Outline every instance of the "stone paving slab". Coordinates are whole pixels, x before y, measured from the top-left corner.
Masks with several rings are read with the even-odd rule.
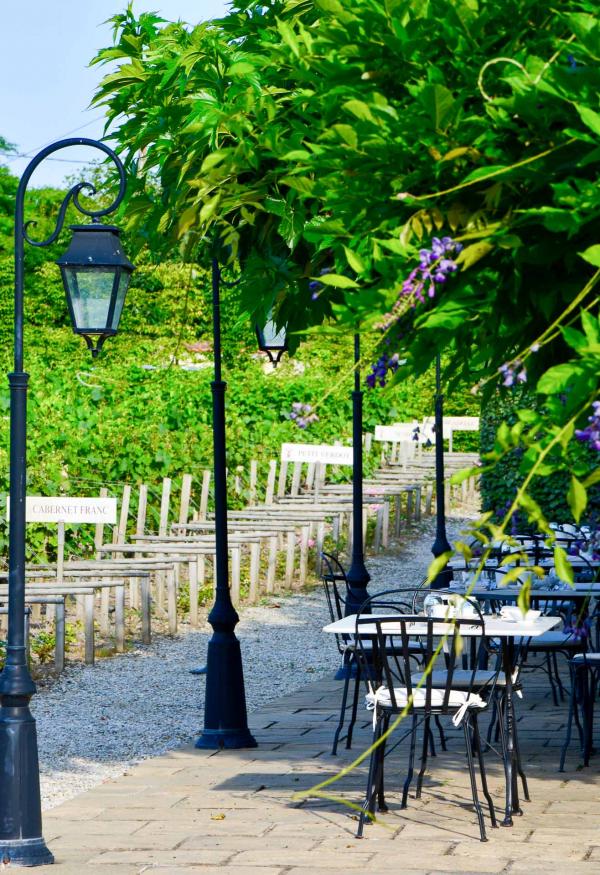
[[[407,742],[400,744],[386,763],[387,802],[391,810],[377,824],[366,826],[364,840],[356,840],[357,812],[342,803],[361,804],[366,778],[366,762],[329,788],[336,799],[297,800],[293,794],[333,775],[369,745],[371,721],[362,714],[351,752],[341,746],[338,758],[329,755],[342,685],[327,678],[265,707],[263,712],[251,716],[251,727],[262,744],[257,750],[212,752],[197,751],[190,745],[143,763],[124,774],[44,814],[45,835],[57,864],[37,870],[58,875],[139,875],[143,873],[225,875],[320,875],[398,872],[408,875],[511,873],[594,875],[600,871],[600,778],[597,761],[582,771],[576,740],[571,746],[564,775],[557,771],[566,718],[566,703],[553,707],[543,676],[527,675],[525,700],[518,702],[520,740],[532,798],[511,828],[488,829],[488,843],[481,843],[471,801],[461,732],[448,729],[448,751],[430,759],[420,801],[412,793],[407,810],[400,810],[398,791],[404,778]],[[502,807],[504,787],[500,760],[490,752],[487,757],[490,787],[497,809]]]

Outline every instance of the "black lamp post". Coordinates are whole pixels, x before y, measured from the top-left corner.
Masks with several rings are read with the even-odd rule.
[[[432,549],[433,556],[437,557],[452,549],[448,541],[446,532],[444,462],[443,413],[443,396],[441,386],[441,357],[438,352],[436,359],[435,429],[435,462],[436,484],[436,537]],[[452,569],[447,566],[436,577],[431,584],[431,588],[442,588],[448,586],[453,577]]]
[[[348,596],[346,602],[346,615],[357,613],[361,606],[368,597],[367,586],[370,580],[370,576],[366,568],[364,560],[363,525],[363,446],[362,442],[363,420],[363,393],[360,382],[360,336],[357,331],[354,336],[354,389],[352,393],[353,415],[353,529],[351,565],[347,573],[349,588]]]
[[[207,653],[204,730],[194,745],[202,749],[231,749],[257,747],[257,743],[248,728],[242,660],[240,646],[234,630],[240,619],[231,601],[229,582],[228,553],[226,463],[225,398],[226,384],[222,379],[221,366],[220,291],[221,273],[217,259],[212,260],[212,288],[214,379],[211,385],[213,402],[213,436],[215,503],[215,568],[216,586],[215,601],[208,618],[213,630]]]
[[[114,211],[123,199],[126,181],[123,165],[113,151],[103,143],[83,138],[61,140],[45,148],[29,163],[20,181],[16,197],[15,227],[14,370],[8,376],[10,388],[10,487],[11,509],[9,527],[9,595],[6,658],[0,678],[0,860],[14,866],[34,866],[52,863],[53,857],[43,840],[36,727],[28,705],[36,689],[27,665],[25,641],[25,530],[26,482],[26,396],[29,375],[23,371],[24,279],[24,242],[38,247],[51,245],[58,237],[63,227],[67,208],[71,200],[79,212],[92,218],[92,226],[75,226],[72,244],[67,254],[59,260],[74,331],[83,335],[94,355],[107,337],[116,333],[132,266],[121,251],[117,228],[99,225],[98,218]],[[89,183],[78,183],[67,194],[60,208],[56,228],[48,239],[34,242],[28,235],[28,225],[24,221],[24,197],[31,175],[40,162],[50,154],[65,147],[81,145],[97,148],[110,157],[117,167],[120,183],[117,197],[109,207],[95,211],[85,209],[79,202],[79,193],[85,188],[93,195],[96,189]]]

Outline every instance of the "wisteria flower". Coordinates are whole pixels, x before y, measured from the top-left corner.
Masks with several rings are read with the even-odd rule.
[[[371,373],[366,378],[366,383],[370,388],[374,388],[377,384],[382,387],[386,385],[386,379],[389,371],[393,373],[397,371],[400,364],[399,353],[394,353],[391,357],[384,353],[380,357],[376,363],[372,365]]]
[[[527,372],[521,361],[516,359],[512,364],[505,363],[498,369],[503,378],[503,385],[507,387],[512,387],[516,382],[527,383]]]
[[[294,402],[292,405],[292,409],[288,416],[299,428],[304,429],[308,427],[311,423],[319,421],[319,417],[313,410],[311,405],[298,402]]]
[[[461,244],[448,237],[439,238],[433,237],[430,249],[421,249],[419,253],[419,266],[412,271],[402,285],[401,293],[405,296],[411,296],[419,302],[425,302],[425,295],[432,299],[436,294],[436,284],[444,284],[447,280],[448,276],[458,270],[458,266],[454,258],[463,248]]]
[[[584,443],[588,443],[591,448],[600,451],[600,399],[592,403],[592,408],[593,414],[588,419],[589,424],[583,429],[579,429],[575,431],[575,435],[578,440]]]

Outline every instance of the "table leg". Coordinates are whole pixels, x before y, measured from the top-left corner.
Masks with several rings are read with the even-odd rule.
[[[513,826],[513,814],[522,814],[519,803],[514,737],[514,711],[512,681],[514,654],[514,643],[512,638],[503,638],[502,642],[503,668],[506,680],[506,751],[504,764],[505,768],[506,794],[505,817],[501,822],[501,826]]]

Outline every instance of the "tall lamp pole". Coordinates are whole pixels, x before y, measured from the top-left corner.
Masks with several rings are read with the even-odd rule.
[[[438,352],[436,359],[436,384],[435,407],[435,464],[436,486],[436,537],[432,547],[432,552],[435,558],[452,549],[448,541],[446,531],[445,494],[443,422],[443,397],[441,385],[441,356]],[[445,588],[453,578],[452,569],[447,566],[432,580],[431,588]]]
[[[363,393],[360,382],[360,336],[357,331],[354,336],[354,389],[352,393],[353,414],[353,530],[351,566],[347,573],[349,588],[348,596],[346,602],[346,614],[356,614],[368,596],[367,587],[370,580],[370,576],[366,568],[364,560],[363,525],[363,446],[362,442],[363,420]]]
[[[98,218],[114,211],[122,201],[125,191],[125,174],[123,166],[113,151],[103,143],[85,138],[70,138],[49,145],[32,159],[21,178],[16,197],[15,220],[14,369],[8,376],[10,389],[10,478],[8,633],[5,664],[0,677],[0,860],[10,866],[35,866],[53,863],[53,856],[46,846],[42,832],[39,768],[36,727],[29,705],[36,688],[28,668],[25,637],[26,400],[29,375],[23,369],[24,289],[24,242],[40,248],[56,241],[63,227],[67,209],[71,200],[80,213],[92,218],[92,225],[72,226],[74,232],[69,250],[59,261],[74,332],[84,337],[93,355],[97,354],[105,339],[116,334],[132,267],[122,252],[117,228],[99,224]],[[93,195],[96,189],[89,183],[78,183],[68,192],[60,208],[55,231],[44,241],[35,241],[28,236],[28,225],[24,221],[24,200],[28,183],[35,169],[48,155],[62,148],[83,145],[98,149],[110,157],[117,167],[120,183],[118,194],[108,208],[95,211],[86,209],[79,203],[79,193],[86,188]]]
[[[216,584],[215,601],[208,618],[214,632],[208,646],[206,672],[205,715],[204,729],[194,746],[201,749],[231,749],[257,747],[257,743],[248,728],[242,660],[240,646],[234,630],[240,619],[231,601],[229,582],[227,515],[225,400],[226,383],[222,380],[221,365],[221,341],[220,296],[221,271],[217,259],[212,260],[212,288],[214,380],[211,384],[213,404],[213,445],[215,500],[215,570]]]

